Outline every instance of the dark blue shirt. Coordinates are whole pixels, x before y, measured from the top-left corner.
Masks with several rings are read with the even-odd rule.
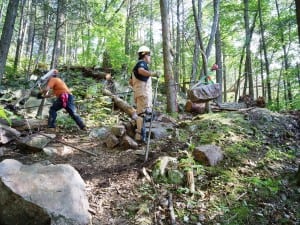
[[[137,62],[137,63],[133,69],[134,76],[139,80],[146,82],[148,82],[146,81],[150,78],[148,76],[144,76],[139,74],[138,71],[139,68],[143,68],[148,71],[149,71],[148,65],[145,61],[141,60]]]

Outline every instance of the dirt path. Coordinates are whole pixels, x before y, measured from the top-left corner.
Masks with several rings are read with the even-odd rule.
[[[1,161],[8,158],[13,158],[25,164],[32,164],[38,162],[49,161],[53,164],[69,164],[75,168],[80,174],[86,184],[87,193],[90,205],[90,210],[93,220],[93,225],[132,224],[131,222],[126,220],[126,213],[124,210],[124,206],[133,201],[138,197],[135,191],[137,185],[142,181],[139,178],[139,171],[143,164],[144,156],[136,154],[134,150],[108,149],[98,140],[88,138],[88,134],[76,134],[68,135],[58,133],[56,139],[69,144],[65,147],[59,142],[54,141],[48,146],[54,147],[66,155],[47,156],[43,153],[31,154],[23,154],[17,149],[14,144],[9,145],[4,154],[0,158]],[[96,154],[98,157],[77,150],[69,146],[76,146],[77,149],[87,150]]]

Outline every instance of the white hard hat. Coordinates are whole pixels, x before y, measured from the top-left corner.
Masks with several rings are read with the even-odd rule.
[[[138,53],[146,52],[150,52],[150,49],[146,46],[142,46],[138,49]]]

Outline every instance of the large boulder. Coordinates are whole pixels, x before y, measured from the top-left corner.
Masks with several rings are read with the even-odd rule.
[[[88,200],[85,191],[85,184],[77,171],[72,166],[64,164],[56,165],[43,165],[39,163],[31,165],[24,165],[18,161],[11,159],[6,159],[0,163],[0,224],[3,225],[47,225],[86,225],[90,223],[91,217],[88,211],[89,207]]]

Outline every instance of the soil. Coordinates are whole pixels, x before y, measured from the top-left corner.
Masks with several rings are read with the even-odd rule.
[[[46,156],[42,153],[30,154],[25,154],[19,151],[13,143],[6,146],[5,154],[0,157],[0,161],[8,158],[12,158],[29,165],[37,162],[48,161],[54,164],[70,164],[77,170],[85,182],[90,206],[90,211],[92,218],[92,225],[133,224],[126,219],[124,207],[130,203],[137,200],[138,196],[136,189],[142,181],[140,172],[142,167],[145,166],[153,160],[154,153],[150,153],[147,163],[144,162],[144,155],[136,154],[134,150],[124,150],[121,148],[108,149],[102,142],[88,137],[88,133],[83,133],[81,130],[70,134],[59,132],[56,133],[58,142],[54,142],[47,146],[54,147],[62,152],[67,150],[68,154],[64,156]],[[79,149],[91,152],[97,155],[97,157],[82,151]],[[68,143],[64,147],[61,142]],[[145,149],[145,144],[140,147]]]
[[[155,148],[150,149],[148,161],[144,162],[145,157],[144,153],[146,148],[146,144],[140,144],[139,149],[142,151],[132,150],[125,150],[120,147],[109,149],[99,140],[89,137],[88,132],[76,131],[69,133],[65,131],[56,132],[57,138],[60,142],[53,141],[51,145],[63,152],[70,152],[64,155],[48,156],[42,153],[28,154],[21,153],[16,147],[14,143],[7,145],[3,155],[0,157],[0,161],[7,158],[13,158],[25,164],[30,164],[43,161],[49,161],[53,164],[70,164],[77,170],[85,182],[90,206],[90,212],[92,216],[92,225],[124,225],[139,224],[135,221],[131,221],[133,217],[128,214],[128,208],[132,207],[133,203],[138,206],[144,201],[141,197],[141,193],[139,189],[145,181],[145,177],[141,170],[144,168],[149,168],[153,163],[157,157],[165,154],[172,155],[176,155],[176,152],[171,150],[184,147],[185,143],[180,143],[175,140],[163,141],[155,141]],[[276,210],[287,210],[287,206],[277,203]],[[289,224],[297,224],[299,219],[293,218]],[[286,212],[287,216],[292,215],[297,217],[297,212],[291,213]],[[79,150],[90,151],[98,156],[95,156]],[[139,223],[142,224],[155,224],[150,222]],[[62,142],[67,143],[64,147]],[[269,223],[273,225],[279,223]],[[193,223],[184,223],[187,224],[195,224]],[[153,212],[149,213],[153,216]]]

